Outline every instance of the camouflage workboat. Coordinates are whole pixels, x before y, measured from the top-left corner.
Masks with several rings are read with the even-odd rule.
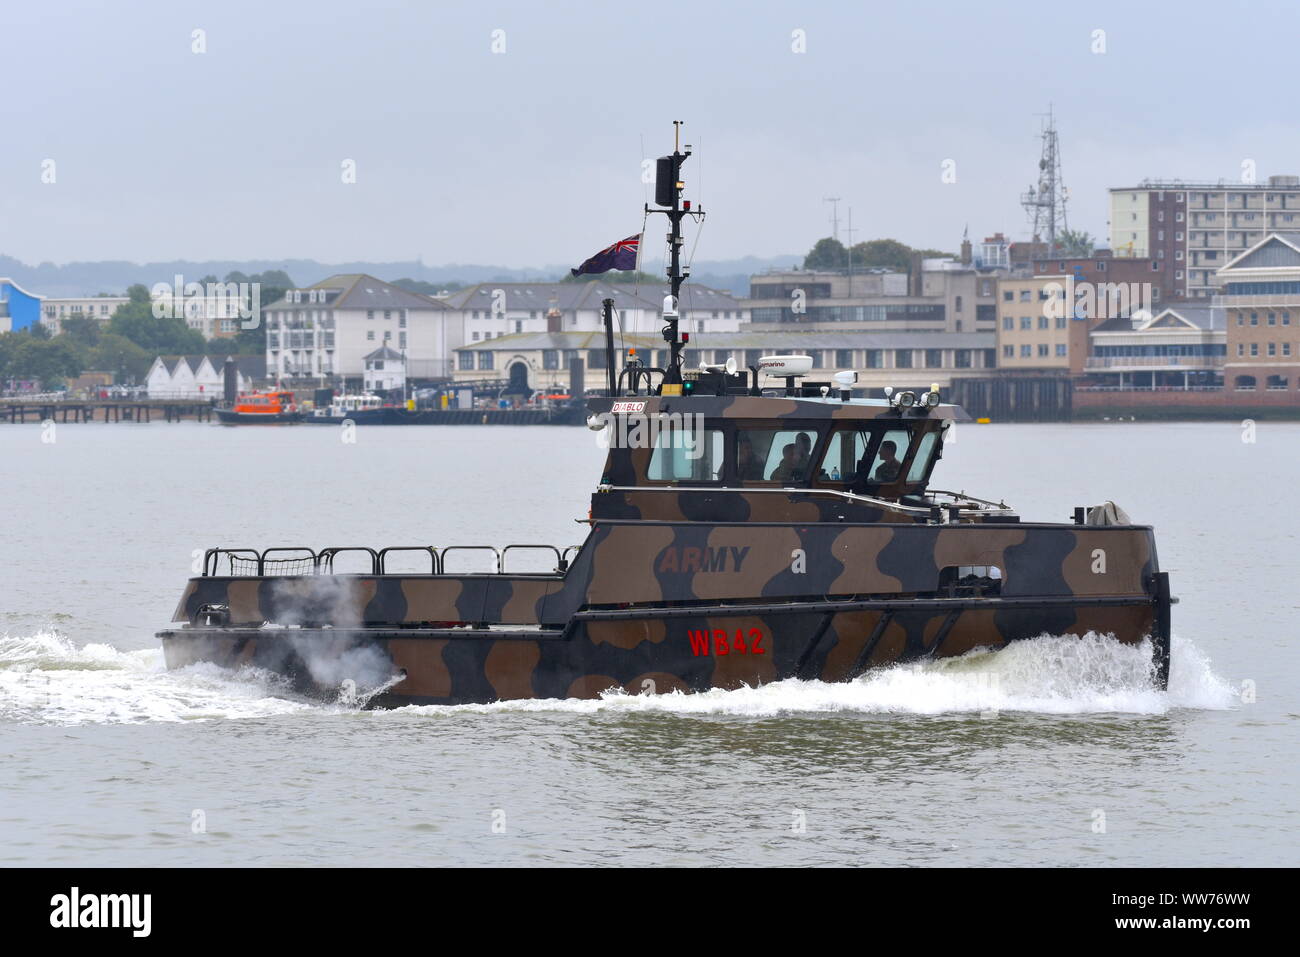
[[[183,626],[161,634],[169,668],[198,661],[265,667],[332,694],[350,678],[362,691],[401,677],[378,698],[385,703],[457,703],[519,698],[591,697],[614,687],[633,693],[735,688],[790,678],[848,681],[875,667],[916,659],[949,657],[1044,635],[1108,634],[1124,644],[1152,641],[1154,679],[1167,682],[1170,604],[1167,574],[1159,571],[1152,528],[1113,522],[1113,508],[1077,509],[1073,524],[1027,523],[1005,505],[929,487],[956,409],[952,406],[819,398],[697,394],[591,401],[591,412],[608,419],[611,442],[603,478],[591,498],[590,529],[581,547],[555,551],[554,573],[440,573],[454,547],[416,547],[430,562],[427,574],[389,574],[384,567],[397,549],[361,550],[371,574],[332,575],[339,550],[208,551],[202,575],[191,580],[174,616]],[[788,445],[807,443],[812,464],[807,473],[772,479]],[[638,441],[635,430],[659,422],[656,442]],[[742,471],[750,455],[764,460],[748,479]],[[509,546],[496,555],[498,568],[521,546]]]
[[[1153,682],[1163,688],[1168,680],[1171,599],[1150,526],[1133,525],[1114,505],[1075,509],[1071,523],[1025,522],[1005,503],[932,488],[932,475],[960,410],[941,403],[938,388],[887,392],[884,398],[853,397],[851,371],[824,383],[807,382],[811,359],[772,355],[753,367],[683,370],[675,298],[685,274],[679,264],[681,218],[703,215],[680,201],[680,167],[690,147],[659,160],[655,200],[672,224],[664,336],[671,350],[665,369],[645,368],[631,357],[616,376],[610,322],[612,300],[606,300],[608,395],[588,401],[589,425],[609,443],[603,474],[591,498],[585,542],[569,548],[520,544],[493,550],[494,572],[449,573],[448,557],[466,545],[301,549],[211,549],[185,590],[173,619],[181,625],[160,634],[169,668],[207,660],[228,667],[255,666],[286,674],[305,691],[356,693],[377,704],[447,704],[530,698],[590,698],[614,688],[635,694],[731,689],[790,679],[842,682],[891,663],[951,657],[1043,636],[1102,634],[1129,645],[1151,644]],[[521,549],[549,549],[554,568],[532,574],[505,570]],[[427,563],[419,574],[390,570],[399,558]],[[363,563],[359,573],[335,573],[345,558]]]

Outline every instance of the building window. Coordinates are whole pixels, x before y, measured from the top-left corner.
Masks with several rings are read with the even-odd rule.
[[[375,318],[375,314],[374,310],[367,310],[367,314],[366,316],[367,320],[372,320]]]
[[[1010,345],[1003,345],[1003,356],[1006,358],[1014,358],[1014,346]]]
[[[1055,347],[1055,353],[1057,357],[1065,357],[1067,354],[1067,345],[1059,342]]]
[[[1011,317],[1004,317],[1002,326],[1004,330],[1009,331],[1014,330],[1014,319]]]
[[[1276,314],[1270,311],[1267,315],[1267,325],[1272,326],[1276,325]]]
[[[399,311],[399,327],[404,329],[407,325],[407,310],[404,309]]]
[[[1020,330],[1032,330],[1032,317],[1020,317]]]
[[[463,371],[473,370],[474,366],[474,353],[467,351],[459,352],[459,368]]]
[[[1044,357],[1048,356],[1049,352],[1049,348],[1047,344],[1039,344],[1037,348],[1037,352],[1039,357]]]
[[[369,330],[367,333],[367,340],[372,342],[375,338],[374,330]]]
[[[543,350],[543,369],[548,370],[555,370],[559,369],[559,351],[554,349]]]
[[[399,348],[403,350],[407,349],[407,335],[404,331],[399,334]]]
[[[954,311],[958,313],[962,312],[962,296],[959,295],[955,297],[955,302]]]
[[[942,349],[926,349],[925,354],[926,368],[942,368]]]
[[[1270,341],[1267,345],[1267,355],[1270,357],[1276,357],[1276,344]]]
[[[1040,330],[1049,328],[1049,317],[1045,316],[1038,316],[1038,327]]]
[[[854,365],[853,356],[853,351],[848,349],[840,349],[836,351],[836,368],[843,370],[853,369]]]
[[[1014,291],[1008,290],[1003,292],[1003,297],[1004,301],[1009,302],[1014,302]]]
[[[480,340],[480,332],[475,330],[472,334],[472,341],[476,341],[476,342]]]
[[[912,352],[909,350],[895,350],[895,368],[912,368]]]
[[[1057,316],[1055,322],[1056,329],[1065,329],[1068,325],[1068,317],[1064,316]]]
[[[1259,354],[1259,343],[1250,343],[1250,355],[1253,357],[1257,357]]]
[[[493,370],[493,352],[484,350],[478,353],[478,370]]]
[[[1032,356],[1032,346],[1028,344],[1021,345],[1021,357],[1027,358]]]
[[[1033,301],[1032,296],[1032,290],[1020,290],[1020,302],[1029,302]]]

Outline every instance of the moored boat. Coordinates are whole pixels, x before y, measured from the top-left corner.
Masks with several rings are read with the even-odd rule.
[[[220,422],[227,424],[260,424],[294,422],[300,421],[304,415],[297,405],[292,391],[276,390],[265,392],[241,393],[231,406],[218,406],[215,411]]]
[[[346,394],[335,396],[328,406],[317,408],[303,420],[313,424],[341,424],[348,421],[357,424],[414,424],[416,420],[415,413],[405,407],[389,404],[380,396],[368,393],[360,394]]]

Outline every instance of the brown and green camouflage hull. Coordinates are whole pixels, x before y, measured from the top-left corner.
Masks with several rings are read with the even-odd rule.
[[[191,579],[174,617],[183,626],[161,633],[168,668],[207,660],[228,667],[257,666],[288,675],[305,690],[332,693],[350,679],[359,689],[387,685],[375,704],[455,704],[531,698],[590,698],[612,688],[636,694],[731,689],[793,678],[839,682],[892,663],[953,656],[1045,635],[1107,634],[1129,645],[1152,639],[1154,680],[1167,681],[1170,603],[1167,578],[1159,571],[1150,527],[1022,524],[875,524],[689,521],[599,520],[568,566],[554,574],[491,574],[240,576],[206,575]],[[954,587],[946,570],[976,566],[1002,570],[995,593]]]

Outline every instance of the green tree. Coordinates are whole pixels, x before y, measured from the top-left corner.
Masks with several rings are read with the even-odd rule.
[[[1094,253],[1095,241],[1088,232],[1065,229],[1057,237],[1057,255],[1068,257],[1089,257]]]
[[[394,285],[406,290],[430,296],[434,296],[443,291],[456,291],[465,287],[464,283],[456,281],[437,283],[405,278],[392,281]]]
[[[100,322],[92,317],[80,315],[74,315],[60,322],[61,334],[68,337],[69,341],[75,345],[87,348],[92,348],[98,343],[102,334],[102,328]]]
[[[51,339],[29,334],[27,330],[15,333],[0,334],[0,379],[38,380],[44,389],[61,385],[64,379],[80,375],[83,367],[76,348],[71,342],[61,338]]]
[[[894,239],[877,239],[856,244],[852,249],[852,265],[854,269],[881,268],[888,268],[898,271],[907,271],[910,267],[912,248]]]
[[[153,302],[146,286],[135,284],[128,289],[128,302],[119,306],[108,323],[107,332],[125,338],[153,355],[166,354],[194,354],[204,351],[205,341],[201,333],[189,327],[183,318],[172,316],[155,316]]]
[[[147,373],[156,354],[142,348],[123,336],[105,332],[100,337],[96,345],[86,353],[84,369],[114,373],[116,383],[140,382]]]
[[[804,269],[813,270],[839,270],[847,268],[847,256],[845,248],[837,239],[827,237],[818,241],[806,257],[804,263]]]

